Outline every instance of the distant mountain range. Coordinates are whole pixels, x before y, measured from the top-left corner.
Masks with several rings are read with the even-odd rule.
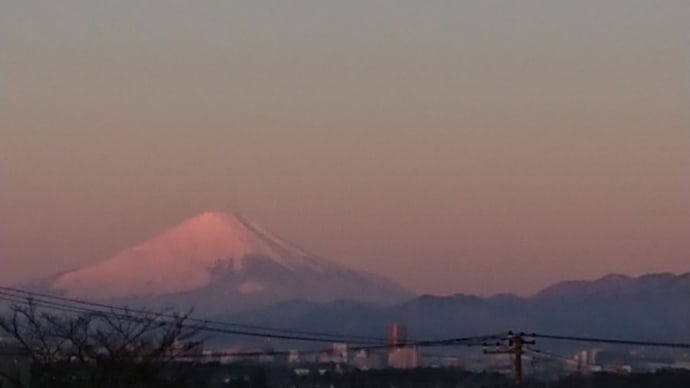
[[[94,300],[120,305],[194,307],[195,314],[238,322],[292,329],[322,331],[380,337],[389,323],[400,322],[407,324],[411,335],[418,338],[443,338],[518,330],[565,333],[584,336],[626,337],[644,339],[690,340],[690,274],[652,274],[636,278],[620,275],[609,275],[594,281],[569,281],[556,284],[528,298],[507,294],[484,298],[470,295],[436,296],[416,296],[388,279],[343,267],[308,252],[278,237],[244,216],[217,212],[208,212],[192,218],[135,247],[124,250],[112,257],[75,270],[66,272],[26,287],[36,290],[75,298]]]
[[[690,342],[690,272],[682,275],[666,274],[653,274],[634,278],[621,275],[609,275],[597,280],[558,283],[529,298],[506,294],[485,298],[470,295],[436,296],[427,295],[418,297],[403,303],[385,307],[350,301],[338,301],[325,304],[297,301],[277,304],[266,308],[239,314],[225,314],[216,318],[267,326],[319,331],[338,329],[339,334],[382,336],[387,325],[396,322],[407,323],[412,338],[437,339],[515,331],[568,334],[578,336],[678,341]]]

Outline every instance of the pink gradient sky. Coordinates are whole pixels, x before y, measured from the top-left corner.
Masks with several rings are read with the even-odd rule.
[[[296,244],[347,265],[384,274],[418,292],[529,293],[558,280],[597,277],[607,273],[690,272],[690,1],[469,2],[369,1],[332,2],[88,1],[41,2],[10,0],[0,4],[0,283],[17,283],[104,258],[204,210],[241,211]]]

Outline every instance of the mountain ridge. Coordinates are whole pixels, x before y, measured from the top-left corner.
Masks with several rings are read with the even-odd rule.
[[[638,292],[630,292],[630,285],[627,281],[622,283],[609,276],[581,283],[605,283],[614,289],[595,288],[593,292],[579,293],[524,297],[511,294],[500,294],[488,297],[464,294],[444,295],[422,295],[395,305],[379,306],[348,304],[343,309],[332,303],[314,304],[290,302],[237,314],[225,314],[216,318],[263,325],[324,331],[340,328],[337,334],[366,335],[381,335],[389,324],[400,322],[405,323],[413,338],[438,339],[511,331],[522,331],[617,338],[634,338],[645,340],[690,341],[690,328],[686,325],[690,320],[690,274],[659,273],[627,278],[634,284],[642,285]],[[650,279],[657,280],[658,289],[653,288]]]
[[[72,297],[139,304],[172,304],[187,307],[193,306],[207,312],[238,308],[245,309],[294,298],[304,298],[322,302],[338,299],[359,299],[379,303],[390,303],[402,300],[413,294],[394,282],[382,276],[345,267],[308,252],[268,231],[247,217],[236,213],[206,212],[189,219],[133,247],[124,249],[110,257],[73,270],[61,273],[38,284],[41,289]]]
[[[655,288],[660,288],[676,280],[684,280],[690,282],[690,272],[687,273],[675,274],[668,272],[654,273],[644,274],[636,277],[617,273],[609,274],[593,280],[574,280],[559,282],[546,287],[533,296],[537,298],[549,298],[578,294],[599,293],[597,292],[616,293],[633,292],[637,289],[651,291]]]
[[[344,333],[380,334],[390,322],[406,322],[412,330],[427,338],[441,338],[459,333],[476,334],[517,329],[555,331],[586,335],[630,334],[643,338],[659,332],[672,338],[690,339],[686,322],[690,321],[690,274],[653,273],[635,277],[617,274],[611,274],[589,281],[566,281],[553,284],[528,297],[511,294],[498,294],[487,297],[468,294],[416,296],[385,277],[340,266],[304,250],[266,230],[245,216],[218,212],[206,212],[102,261],[48,278],[29,288],[60,295],[121,305],[156,307],[194,308],[199,315],[280,327],[291,326],[326,331],[341,326]]]

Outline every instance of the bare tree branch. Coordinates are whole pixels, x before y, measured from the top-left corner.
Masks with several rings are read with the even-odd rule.
[[[33,363],[35,371],[42,371],[53,383],[58,379],[73,379],[76,373],[86,375],[90,387],[125,387],[124,380],[138,375],[142,378],[158,378],[162,369],[181,356],[187,356],[202,345],[197,339],[201,327],[187,324],[190,314],[135,310],[89,311],[71,314],[58,314],[40,310],[30,297],[26,302],[13,305],[6,316],[0,315],[0,335],[9,337],[27,356]]]

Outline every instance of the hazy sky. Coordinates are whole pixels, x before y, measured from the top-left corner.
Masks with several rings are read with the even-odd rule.
[[[203,210],[241,211],[288,240],[340,263],[384,274],[419,292],[530,293],[557,280],[596,277],[611,272],[634,274],[662,271],[690,272],[690,3],[686,1],[401,1],[185,1],[5,0],[0,3],[0,283],[13,283],[54,273],[106,257]]]

